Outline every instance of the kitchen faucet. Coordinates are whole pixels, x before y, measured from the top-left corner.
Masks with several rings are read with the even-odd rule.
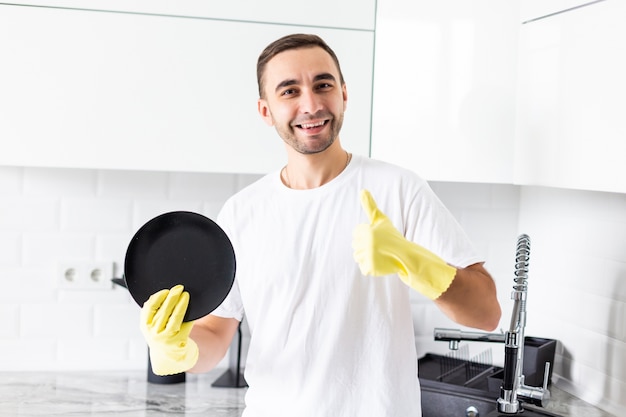
[[[525,385],[523,371],[524,332],[526,324],[526,306],[528,269],[530,250],[530,239],[528,235],[523,234],[518,237],[515,262],[515,273],[513,291],[511,295],[514,305],[509,330],[504,333],[493,333],[465,332],[460,330],[436,328],[434,332],[434,340],[439,341],[448,341],[450,350],[457,350],[460,341],[472,341],[505,343],[504,377],[497,403],[498,411],[507,414],[516,414],[522,411],[521,402],[531,403],[542,407],[546,406],[550,399],[550,393],[548,389],[550,363],[546,361],[544,373],[543,387],[534,387]]]

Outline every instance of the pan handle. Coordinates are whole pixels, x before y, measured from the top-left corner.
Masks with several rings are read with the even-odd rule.
[[[124,277],[120,278],[112,278],[111,281],[115,284],[127,289],[128,288]]]

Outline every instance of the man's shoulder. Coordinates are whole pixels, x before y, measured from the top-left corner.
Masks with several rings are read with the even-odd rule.
[[[224,205],[226,207],[244,207],[247,205],[252,205],[257,204],[267,196],[271,194],[273,187],[275,189],[276,173],[267,174],[259,178],[245,186],[236,192],[227,199]]]
[[[367,173],[370,173],[374,175],[390,176],[394,178],[404,178],[413,180],[421,183],[424,181],[421,176],[411,169],[382,160],[360,156],[362,170]]]
[[[277,173],[273,172],[273,173],[263,175],[259,178],[243,187],[234,194],[231,198],[235,197],[238,198],[245,198],[252,195],[265,192],[273,188],[275,184]]]

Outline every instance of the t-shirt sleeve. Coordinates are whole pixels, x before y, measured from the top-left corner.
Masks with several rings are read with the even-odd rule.
[[[423,246],[436,254],[453,266],[461,268],[484,261],[478,254],[473,244],[459,223],[432,190],[425,180],[415,194],[413,200],[408,206],[408,212],[405,232],[407,238]]]
[[[236,275],[235,280],[229,293],[224,300],[211,314],[221,317],[228,318],[235,318],[240,321],[243,319],[244,311]],[[233,223],[233,218],[232,211],[229,210],[229,202],[227,202],[218,215],[217,219],[217,223],[222,228],[229,238],[235,249],[235,260],[237,256],[236,245],[232,238],[231,227]]]
[[[236,279],[229,293],[225,299],[211,314],[221,317],[226,318],[234,318],[240,321],[243,319],[243,312],[244,312],[238,285]]]

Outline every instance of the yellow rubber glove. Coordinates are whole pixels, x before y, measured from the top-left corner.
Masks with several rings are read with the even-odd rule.
[[[433,300],[437,298],[448,289],[456,274],[456,269],[433,253],[419,245],[406,239],[394,226],[388,217],[379,209],[369,191],[363,190],[361,194],[361,204],[369,220],[369,224],[358,224],[354,231],[353,240],[354,258],[359,265],[360,270],[364,275],[383,276],[397,273],[404,283]]]
[[[143,305],[140,316],[141,318],[140,327],[149,347],[150,357],[153,372],[157,375],[170,375],[180,373],[188,370],[197,362],[199,353],[196,343],[188,337],[194,322],[182,322],[189,303],[189,292],[183,292],[183,285],[176,285],[169,290],[165,289],[153,294]]]

